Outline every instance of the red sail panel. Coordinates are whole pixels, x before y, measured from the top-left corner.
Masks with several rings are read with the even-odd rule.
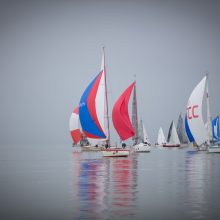
[[[119,98],[115,104],[112,111],[112,116],[113,124],[118,134],[122,140],[125,140],[133,136],[134,136],[135,132],[132,126],[129,116],[128,109],[128,105],[131,94],[133,88],[135,83],[132,83],[123,93]]]
[[[71,135],[72,138],[75,144],[76,144],[82,139],[82,135],[80,131],[80,129],[78,129],[70,131]]]

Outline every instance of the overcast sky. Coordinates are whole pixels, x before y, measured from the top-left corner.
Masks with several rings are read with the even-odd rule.
[[[178,114],[185,111],[187,102],[191,92],[207,71],[211,74],[209,84],[211,100],[211,112],[213,116],[220,112],[219,86],[220,80],[220,3],[211,0],[159,1],[155,0],[145,1],[138,0],[134,1],[117,0],[117,1],[94,0],[63,1],[1,1],[0,14],[0,100],[1,107],[0,116],[0,144],[27,144],[34,143],[39,144],[72,143],[69,133],[69,118],[74,107],[78,105],[81,96],[84,90],[100,69],[102,46],[106,47],[107,80],[109,91],[109,107],[111,112],[113,104],[121,93],[133,80],[135,73],[137,82],[137,97],[139,118],[143,119],[151,141],[155,142],[159,126],[163,127],[166,137],[172,119],[177,121]],[[117,141],[117,136],[111,124],[112,141]]]

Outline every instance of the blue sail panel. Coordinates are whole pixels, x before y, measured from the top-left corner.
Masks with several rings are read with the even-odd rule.
[[[88,102],[87,102],[89,94],[93,87],[100,73],[92,80],[92,81],[85,90],[80,100],[79,109],[79,115],[80,121],[82,128],[85,133],[87,137],[92,138],[106,138],[106,137],[103,133],[98,127],[98,126],[94,121],[90,113],[88,106]],[[95,100],[94,101],[95,103]]]
[[[187,119],[187,113],[185,116],[185,130],[188,138],[190,142],[194,142],[194,138],[190,130]]]
[[[220,141],[220,135],[219,120],[219,116],[215,117],[212,121],[212,130],[214,143],[216,143]]]

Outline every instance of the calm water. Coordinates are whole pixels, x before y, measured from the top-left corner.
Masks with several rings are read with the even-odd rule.
[[[220,219],[220,154],[209,154],[205,152],[196,152],[188,147],[181,149],[152,149],[151,153],[132,154],[127,158],[103,158],[100,152],[89,152],[79,153],[69,146],[2,146],[0,150],[0,200],[1,204],[0,213],[0,219],[110,219],[216,219]]]

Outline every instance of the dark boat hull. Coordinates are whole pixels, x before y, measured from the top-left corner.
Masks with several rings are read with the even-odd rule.
[[[163,144],[163,147],[171,147],[169,148],[176,147],[180,147],[180,144]]]

